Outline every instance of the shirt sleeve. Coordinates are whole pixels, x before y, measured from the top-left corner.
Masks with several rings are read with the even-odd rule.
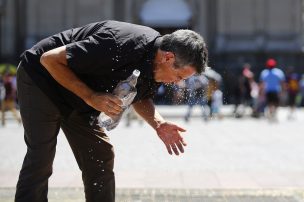
[[[85,39],[81,41],[74,42],[66,45],[66,55],[68,66],[78,73],[87,73],[94,72],[98,67],[103,66],[111,66],[115,65],[116,60],[117,56],[117,45],[115,40],[110,34],[104,33],[101,33],[92,35]]]
[[[90,74],[96,72],[96,70],[101,71],[100,68],[104,68],[110,70],[113,68],[117,68],[126,64],[131,63],[140,59],[145,52],[142,46],[133,43],[134,39],[130,38],[130,39],[122,42],[122,41],[117,40],[115,36],[110,33],[103,33],[94,34],[83,40],[72,43],[66,46],[66,55],[68,66],[78,73]]]

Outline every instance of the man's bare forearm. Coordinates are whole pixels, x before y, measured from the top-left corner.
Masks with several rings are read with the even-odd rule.
[[[92,96],[94,93],[94,91],[88,87],[85,83],[81,81],[67,65],[66,55],[66,51],[65,46],[64,46],[51,50],[47,52],[42,55],[40,61],[41,63],[58,83],[78,96],[83,99],[86,103],[90,105],[90,100]]]
[[[137,113],[144,119],[145,119],[147,123],[153,127],[154,129],[158,128],[160,124],[165,122],[165,121],[161,115],[156,110],[152,100],[150,99],[146,99],[137,102],[132,105]]]

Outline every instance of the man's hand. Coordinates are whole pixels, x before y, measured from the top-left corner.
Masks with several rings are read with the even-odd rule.
[[[184,152],[184,146],[186,146],[187,145],[180,133],[181,132],[185,132],[186,130],[172,123],[166,122],[162,116],[158,113],[154,106],[152,99],[144,99],[146,100],[141,100],[133,104],[133,106],[136,112],[150,124],[156,131],[161,140],[163,141],[167,149],[169,154],[172,154],[173,152],[177,155]]]
[[[184,146],[186,146],[187,145],[180,133],[181,132],[185,132],[186,130],[172,123],[166,122],[162,123],[156,128],[156,131],[161,140],[163,141],[166,147],[169,154],[172,155],[172,151],[177,155],[179,155],[180,151],[182,154],[184,151]]]
[[[111,117],[112,117],[121,113],[122,109],[121,104],[122,106],[122,102],[117,96],[107,93],[93,93],[89,100],[87,102],[90,106],[96,109],[96,110],[104,112],[105,114]]]

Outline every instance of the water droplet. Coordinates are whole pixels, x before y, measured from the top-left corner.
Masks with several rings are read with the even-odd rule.
[[[114,71],[114,69],[111,70]]]
[[[106,170],[102,169],[102,173],[103,172]]]
[[[89,124],[92,126],[96,118],[95,116],[91,115],[90,118]]]
[[[96,181],[95,183],[93,183],[94,186],[98,186],[97,185]]]

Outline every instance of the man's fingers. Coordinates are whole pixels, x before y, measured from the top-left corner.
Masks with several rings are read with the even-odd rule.
[[[176,128],[181,132],[186,132],[186,129],[179,127]]]
[[[176,144],[178,148],[181,153],[184,153],[184,149],[182,144],[179,142],[177,143]]]
[[[116,110],[112,108],[110,108],[108,107],[104,112],[108,114],[114,115],[118,115],[118,114],[122,112],[120,110]]]
[[[182,138],[181,137],[180,141],[183,146],[187,146],[187,145],[186,141]]]
[[[121,100],[122,99],[120,99],[116,96],[112,95],[114,96],[112,96],[109,98],[114,104],[115,102],[115,105],[121,106],[123,104]]]
[[[116,104],[117,103],[111,102],[108,104],[109,109],[112,109],[118,111],[122,111],[122,107],[121,106]]]
[[[112,106],[113,107],[107,106],[103,112],[105,112],[107,115],[113,117],[111,116],[115,116],[121,113],[122,109],[123,108],[119,108]]]
[[[122,108],[120,105],[118,105],[114,102],[110,100],[109,99],[107,103],[106,103],[104,112],[111,113],[115,115],[119,114],[120,112],[121,114]]]
[[[170,145],[166,145],[167,150],[170,155],[172,155],[172,151]]]
[[[171,147],[175,154],[178,155],[179,155],[179,153],[177,148],[175,144],[172,144]]]
[[[120,113],[109,112],[111,111],[106,111],[105,114],[111,117],[114,117]]]

